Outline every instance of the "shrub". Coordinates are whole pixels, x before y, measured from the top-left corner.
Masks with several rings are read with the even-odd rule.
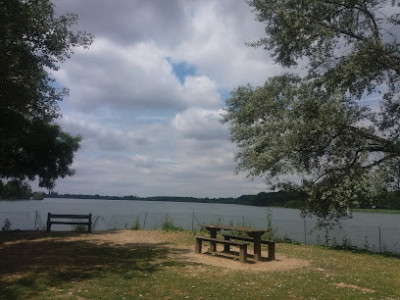
[[[4,226],[2,227],[2,231],[9,231],[11,230],[11,226],[12,224],[8,218],[6,218],[4,222]]]
[[[175,225],[173,221],[169,216],[168,213],[165,218],[163,223],[162,224],[162,230],[169,231],[179,231],[184,230],[180,227]]]

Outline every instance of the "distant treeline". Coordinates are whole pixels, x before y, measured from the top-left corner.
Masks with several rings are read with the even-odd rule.
[[[243,195],[236,198],[232,197],[224,198],[205,198],[187,197],[169,196],[141,197],[134,195],[118,196],[79,194],[59,194],[55,192],[46,193],[42,192],[32,192],[29,186],[16,181],[11,181],[4,185],[0,180],[0,200],[18,200],[27,199],[40,200],[44,198],[59,198],[105,200],[120,200],[143,201],[187,202],[198,203],[236,204],[241,205],[272,207],[297,208],[301,208],[303,203],[298,194],[283,191],[273,192],[262,192],[256,195]],[[359,207],[354,207],[361,209],[373,209],[396,210],[400,210],[400,191],[385,191],[374,195],[365,199],[359,203]]]
[[[150,201],[188,202],[203,203],[234,204],[256,206],[271,206],[278,207],[297,208],[300,206],[300,202],[295,200],[291,194],[283,191],[277,192],[262,192],[256,195],[243,195],[237,198],[230,197],[228,198],[205,198],[187,197],[167,196],[145,197],[139,197],[134,195],[124,196],[111,196],[78,194],[60,194],[56,193],[44,194],[44,197],[51,198],[63,198],[86,199],[118,200]]]
[[[295,194],[283,191],[279,191],[277,192],[262,192],[256,195],[245,195],[235,198],[231,197],[227,198],[205,198],[187,197],[167,196],[145,197],[139,197],[135,195],[123,196],[107,196],[96,194],[97,195],[77,194],[60,194],[56,193],[42,194],[44,198],[64,198],[85,199],[120,200],[147,201],[191,202],[194,203],[206,203],[231,204],[255,206],[272,207],[297,208],[301,208],[302,202]],[[386,192],[366,200],[360,204],[358,208],[365,209],[383,209],[400,210],[400,195],[396,192]]]

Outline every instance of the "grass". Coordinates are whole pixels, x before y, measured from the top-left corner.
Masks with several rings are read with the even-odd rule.
[[[309,267],[282,271],[259,272],[228,269],[168,258],[171,252],[183,251],[186,246],[194,247],[194,235],[187,231],[161,232],[169,243],[147,244],[129,244],[95,243],[83,240],[75,241],[67,238],[80,233],[59,233],[51,234],[51,238],[44,238],[44,233],[0,233],[0,299],[396,299],[400,298],[400,259],[376,254],[334,250],[319,246],[297,245],[281,243],[277,245],[277,254],[310,261]]]

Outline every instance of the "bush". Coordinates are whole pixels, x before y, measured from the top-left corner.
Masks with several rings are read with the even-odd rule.
[[[163,223],[162,224],[162,230],[169,231],[181,231],[184,230],[180,227],[175,225],[173,221],[169,216],[168,213],[165,218]]]
[[[137,217],[135,222],[132,226],[131,229],[134,230],[140,230],[141,228],[139,220],[139,217]]]
[[[9,231],[11,230],[11,226],[12,224],[7,217],[6,220],[4,222],[4,226],[2,227],[2,231]]]
[[[87,230],[87,226],[85,225],[78,225],[80,224],[74,226],[74,231],[77,232],[86,232]]]

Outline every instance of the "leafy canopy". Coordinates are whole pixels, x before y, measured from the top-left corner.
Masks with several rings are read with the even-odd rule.
[[[239,170],[247,170],[250,176],[264,176],[268,182],[287,189],[298,192],[298,197],[304,201],[304,213],[314,214],[326,221],[338,220],[346,215],[349,209],[360,206],[361,202],[368,201],[374,177],[383,170],[389,170],[400,156],[400,7],[396,1],[356,0],[249,0],[259,21],[265,24],[266,37],[250,44],[270,51],[276,62],[285,67],[293,69],[293,73],[271,78],[261,87],[242,86],[237,88],[226,102],[228,108],[222,121],[230,123],[232,141],[238,145],[237,161]],[[365,97],[371,97],[379,100],[379,107],[372,108],[366,104]]]
[[[54,5],[48,0],[0,0],[0,141],[0,178],[34,179],[37,175],[39,179],[39,185],[50,189],[54,187],[54,183],[57,178],[72,175],[73,171],[69,167],[72,163],[73,155],[79,147],[80,137],[70,135],[62,131],[58,125],[54,124],[54,120],[60,116],[58,104],[68,93],[67,89],[58,87],[50,73],[59,69],[59,65],[73,53],[73,48],[79,46],[88,47],[92,41],[92,36],[84,32],[74,32],[68,29],[76,23],[77,17],[72,14],[61,16],[55,16]]]

